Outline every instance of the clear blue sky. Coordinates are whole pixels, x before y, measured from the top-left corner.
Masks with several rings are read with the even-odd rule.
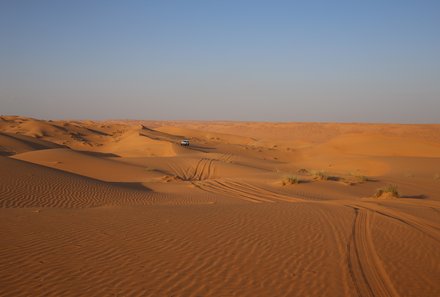
[[[227,120],[375,122],[440,122],[440,1],[386,1],[208,1],[124,1],[0,0],[0,114],[17,114],[45,118],[105,118]]]

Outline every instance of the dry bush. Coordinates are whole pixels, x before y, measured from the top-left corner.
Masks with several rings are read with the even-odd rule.
[[[313,179],[317,180],[328,181],[339,181],[342,179],[339,177],[334,175],[330,175],[324,171],[322,170],[320,171],[312,171],[311,173],[313,177]]]
[[[395,185],[388,185],[378,189],[377,190],[374,196],[377,198],[382,196],[386,194],[391,196],[392,197],[399,198],[400,196],[398,189],[399,188]]]
[[[328,174],[327,174],[323,171],[312,171],[313,178],[317,180],[329,180],[330,178]]]
[[[347,176],[343,178],[342,177],[342,182],[347,185],[354,185],[370,181],[370,179],[366,176],[355,173],[349,173],[351,174]]]
[[[291,185],[295,184],[299,184],[301,182],[300,179],[296,176],[289,176],[285,178],[282,182],[283,185],[291,184]]]
[[[369,180],[370,179],[366,176],[360,175],[358,175],[354,177],[356,178],[356,179],[361,182],[368,182]]]

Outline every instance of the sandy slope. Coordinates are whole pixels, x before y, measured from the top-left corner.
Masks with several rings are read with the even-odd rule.
[[[0,132],[0,155],[3,155],[7,156],[30,151],[45,149],[62,147],[62,146],[46,141],[39,139],[32,138],[24,135],[7,133]]]
[[[119,121],[47,121],[2,115],[0,124],[0,296],[440,296],[440,134],[440,125],[392,125],[292,123],[176,122]],[[402,198],[380,199],[372,197],[376,189],[387,184],[397,184]],[[301,179],[301,184],[286,184],[286,177],[294,175]],[[191,146],[185,149],[177,144],[184,137],[191,138]],[[321,169],[328,180],[319,180],[315,172]]]
[[[131,203],[150,203],[150,195],[147,188],[143,188],[134,183],[106,183],[74,174],[67,173],[33,164],[4,157],[0,157],[1,176],[0,193],[1,198],[0,206],[4,208],[45,207],[77,208],[103,206],[105,205]]]
[[[132,165],[127,165],[113,159],[101,158],[102,155],[94,153],[88,153],[76,151],[68,149],[61,148],[59,149],[49,149],[27,152],[12,156],[12,158],[62,170],[104,181],[113,182],[145,182],[157,179],[164,175],[159,172],[151,170],[147,167]]]

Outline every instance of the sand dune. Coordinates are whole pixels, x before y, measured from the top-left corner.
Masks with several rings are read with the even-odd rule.
[[[47,121],[16,116],[1,116],[0,124],[0,296],[413,296],[440,296],[440,125],[403,125],[315,123],[278,123],[138,121]],[[396,184],[399,196],[389,193],[390,199],[375,199],[375,190]],[[190,138],[190,147],[180,147],[181,138]]]
[[[50,149],[28,152],[11,156],[15,159],[23,160],[29,162],[66,171],[104,181],[113,182],[147,182],[164,176],[160,173],[146,167],[123,164],[115,160],[104,157],[95,153],[86,153],[62,148],[60,149]]]
[[[0,155],[12,155],[25,152],[53,148],[58,148],[62,146],[46,141],[39,139],[32,138],[24,135],[7,133],[0,132]]]
[[[317,146],[316,150],[331,150],[343,154],[373,156],[393,156],[416,157],[431,157],[436,158],[440,157],[440,148],[439,144],[433,141],[428,142],[428,141],[421,140],[414,142],[408,142],[408,139],[404,137],[388,136],[365,134],[348,134],[336,137],[322,145]]]
[[[0,194],[1,199],[0,206],[5,208],[40,207],[82,208],[134,202],[149,203],[149,194],[147,188],[136,187],[136,184],[131,184],[106,183],[96,180],[25,162],[4,157],[0,157],[0,161],[1,175]]]

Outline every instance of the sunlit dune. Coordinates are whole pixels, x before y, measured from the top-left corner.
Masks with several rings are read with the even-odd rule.
[[[392,296],[440,296],[440,125],[222,122],[170,121],[48,121],[16,116],[0,116],[0,296]],[[189,147],[179,145],[184,138],[190,141]]]

